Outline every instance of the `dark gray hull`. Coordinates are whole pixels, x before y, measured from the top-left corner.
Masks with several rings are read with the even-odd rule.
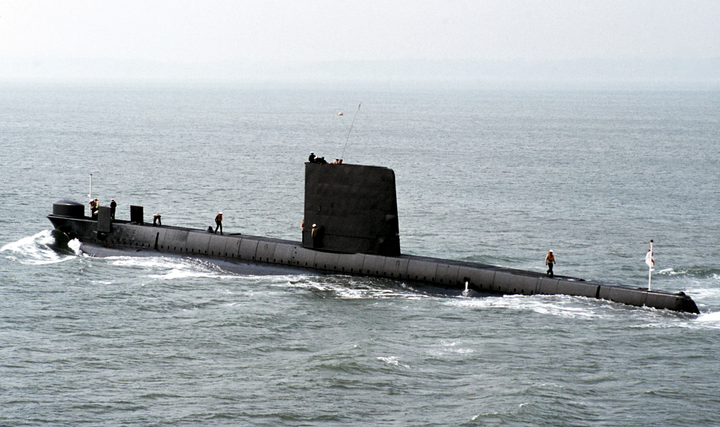
[[[244,235],[220,235],[201,230],[170,226],[156,226],[132,223],[127,221],[113,221],[108,230],[104,225],[99,228],[107,230],[98,232],[98,221],[87,217],[81,218],[52,214],[47,216],[56,228],[81,241],[91,255],[100,256],[112,254],[116,250],[128,250],[137,254],[173,254],[203,258],[230,263],[240,268],[262,266],[273,274],[277,272],[307,271],[325,274],[342,274],[378,277],[458,291],[467,289],[482,293],[531,295],[540,294],[559,294],[602,299],[635,306],[644,306],[698,314],[699,310],[693,300],[683,293],[674,294],[561,276],[549,277],[540,273],[465,262],[407,255],[389,256],[359,253],[338,253],[304,247],[301,242]]]

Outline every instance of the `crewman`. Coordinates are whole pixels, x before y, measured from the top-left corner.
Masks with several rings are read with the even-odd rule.
[[[90,202],[91,208],[91,215],[93,219],[97,219],[98,217],[99,203],[99,199],[96,198]]]
[[[545,258],[545,263],[548,267],[547,274],[550,278],[554,276],[553,269],[553,265],[555,264],[555,260],[553,250],[549,250]]]
[[[311,231],[312,247],[314,248],[318,248],[322,247],[322,239],[323,231],[322,227],[318,227],[317,224],[313,224],[312,227]]]
[[[110,207],[111,209],[111,220],[115,220],[115,216],[117,204],[115,200],[113,199],[111,199]]]
[[[161,215],[157,213],[156,212],[153,216],[153,226],[162,226],[161,221]]]
[[[216,227],[214,231],[215,235],[217,232],[219,228],[221,235],[223,235],[222,226],[223,215],[222,212],[219,212],[215,218]]]
[[[308,160],[311,163],[315,163],[315,161],[316,155],[315,157],[314,152],[311,152],[311,153]]]

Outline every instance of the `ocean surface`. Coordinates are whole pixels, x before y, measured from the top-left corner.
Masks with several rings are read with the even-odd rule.
[[[332,88],[149,84],[5,84],[0,85],[0,426],[158,425],[447,426],[525,425],[642,426],[720,425],[720,91],[607,90],[469,91],[428,87]],[[116,198],[119,218],[129,219],[129,205],[143,205],[146,216],[161,212],[164,224],[206,228],[222,210],[225,232],[299,240],[303,209],[304,163],[311,151],[329,160],[343,156],[345,163],[387,166],[396,172],[402,252],[540,271],[549,248],[557,255],[556,273],[633,286],[647,286],[646,250],[653,238],[656,265],[652,288],[690,294],[702,312],[697,316],[569,296],[497,296],[478,298],[432,294],[395,281],[344,276],[235,274],[202,259],[163,256],[91,258],[82,254],[76,241],[63,250],[54,247],[47,216],[56,200],[87,202],[92,172],[92,194],[104,205]]]

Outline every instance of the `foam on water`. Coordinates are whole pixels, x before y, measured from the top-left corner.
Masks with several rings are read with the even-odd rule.
[[[120,257],[109,257],[110,263],[115,266],[141,269],[147,271],[150,278],[165,280],[175,280],[191,278],[212,278],[223,279],[237,276],[234,274],[224,270],[210,262],[205,262],[197,259],[189,258],[165,257],[161,256],[153,257],[140,257],[122,256]]]
[[[597,305],[595,301],[584,298],[561,295],[537,295],[533,296],[511,295],[463,298],[450,299],[446,304],[462,307],[485,310],[498,308],[519,311],[530,311],[547,315],[567,318],[588,319],[600,318],[608,315],[601,313],[602,305]]]
[[[712,312],[708,313],[701,313],[697,318],[695,322],[704,324],[708,327],[711,327],[716,329],[720,329],[720,312]]]
[[[708,285],[702,284],[697,284],[697,286],[687,292],[694,298],[696,298],[699,300],[711,300],[715,301],[720,299],[720,288],[716,287],[712,287]]]
[[[310,276],[297,280],[293,280],[284,285],[289,287],[305,289],[331,295],[335,298],[346,299],[375,299],[398,298],[406,298],[411,299],[424,298],[424,295],[407,290],[394,283],[384,283],[386,287],[378,286],[372,279],[366,278],[357,278],[345,276],[327,276],[319,279],[315,277]]]
[[[451,354],[454,355],[466,355],[471,354],[475,352],[475,350],[468,348],[461,342],[456,341],[452,340],[441,340],[439,346],[430,351],[431,356],[440,357]]]
[[[379,360],[383,362],[388,365],[399,367],[407,369],[410,369],[410,366],[406,364],[400,363],[399,358],[396,356],[381,356],[376,358]]]
[[[653,318],[651,322],[646,322],[629,326],[630,329],[665,329],[710,330],[720,329],[720,312],[701,314],[694,318],[678,317],[674,317],[671,315],[661,316],[668,313],[658,312],[659,316]]]
[[[720,273],[718,270],[710,268],[694,267],[689,268],[681,268],[679,269],[669,268],[657,271],[654,275],[663,276],[684,276],[701,279],[713,279],[718,280]]]
[[[44,230],[34,235],[26,237],[14,242],[5,245],[0,249],[0,253],[2,253],[10,259],[28,265],[41,265],[58,263],[72,259],[80,254],[80,242],[74,239],[69,242],[67,248],[59,248],[55,246],[55,239],[50,230]]]

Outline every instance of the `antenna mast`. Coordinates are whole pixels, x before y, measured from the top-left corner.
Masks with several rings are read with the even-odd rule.
[[[346,139],[346,143],[343,149],[340,159],[342,160],[344,157],[344,153],[348,143],[350,134],[354,124],[354,122],[356,118],[362,104],[362,101],[359,105],[357,110],[355,114],[352,122]]]

